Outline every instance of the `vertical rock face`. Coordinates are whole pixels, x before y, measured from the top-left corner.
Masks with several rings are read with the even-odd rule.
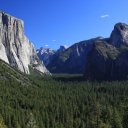
[[[86,79],[95,80],[121,80],[128,79],[128,25],[127,25],[123,23],[117,23],[114,28],[110,37],[110,39],[106,40],[96,41],[93,45],[92,50],[89,52],[88,57],[88,63],[86,66],[85,75]]]
[[[23,21],[9,15],[3,12],[0,12],[0,59],[4,60],[6,62],[12,66],[18,69],[23,72],[28,73],[29,73],[29,65],[38,70],[44,73],[46,73],[48,72],[44,65],[41,62],[38,57],[36,53],[36,51],[33,45],[24,34],[24,25]]]
[[[117,71],[116,66],[116,58],[118,57],[119,53],[119,51],[113,46],[109,44],[105,41],[101,40],[102,41],[98,41],[94,42],[93,47],[88,56],[88,62],[86,66],[85,75],[86,79],[95,80],[106,80],[117,79],[118,77],[118,73],[116,74],[115,72]]]

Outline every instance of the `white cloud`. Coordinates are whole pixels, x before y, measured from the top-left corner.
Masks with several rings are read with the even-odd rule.
[[[46,44],[45,47],[46,47],[50,46]]]
[[[111,15],[108,14],[104,14],[106,15],[102,15],[101,18],[107,18]]]

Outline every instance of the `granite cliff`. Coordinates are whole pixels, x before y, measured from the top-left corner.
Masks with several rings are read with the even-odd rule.
[[[128,77],[128,25],[127,25],[123,23],[119,23],[115,25],[110,37],[108,41],[103,41],[105,40],[94,42],[94,43],[92,48],[88,55],[88,61],[87,65],[84,65],[87,67],[85,71],[85,75],[86,79],[95,80],[120,80],[127,79]]]
[[[34,46],[25,35],[24,32],[24,23],[23,21],[12,16],[3,12],[0,12],[0,59],[4,60],[6,62],[12,66],[12,67],[16,68],[21,71],[26,73],[29,74],[29,66],[38,70],[44,73],[48,73],[48,71],[43,64],[39,59],[36,53]]]

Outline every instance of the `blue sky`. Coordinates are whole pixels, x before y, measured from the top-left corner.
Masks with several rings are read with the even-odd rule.
[[[61,45],[67,45],[69,46],[79,41],[99,36],[109,37],[115,23],[119,22],[123,22],[128,23],[128,0],[0,0],[0,10],[2,10],[10,14],[23,20],[24,20],[25,28],[25,33],[29,39],[33,42],[36,47],[36,48],[43,47],[48,47],[56,49]]]

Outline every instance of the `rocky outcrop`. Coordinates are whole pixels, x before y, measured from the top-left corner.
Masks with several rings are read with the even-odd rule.
[[[30,66],[44,73],[47,73],[48,71],[39,59],[36,53],[36,51],[33,45],[29,40],[24,34],[24,25],[23,21],[9,15],[3,12],[0,12],[0,59],[4,60],[6,62],[11,65],[11,66],[16,68],[23,72],[28,73],[29,73],[29,66]]]
[[[115,46],[118,47],[122,46],[120,45],[124,45],[128,46],[128,25],[124,23],[118,23],[114,26],[114,30],[113,30],[111,35],[110,38],[110,43]]]
[[[60,48],[56,51],[59,53],[63,52],[64,51],[69,47],[65,46],[60,46]]]

